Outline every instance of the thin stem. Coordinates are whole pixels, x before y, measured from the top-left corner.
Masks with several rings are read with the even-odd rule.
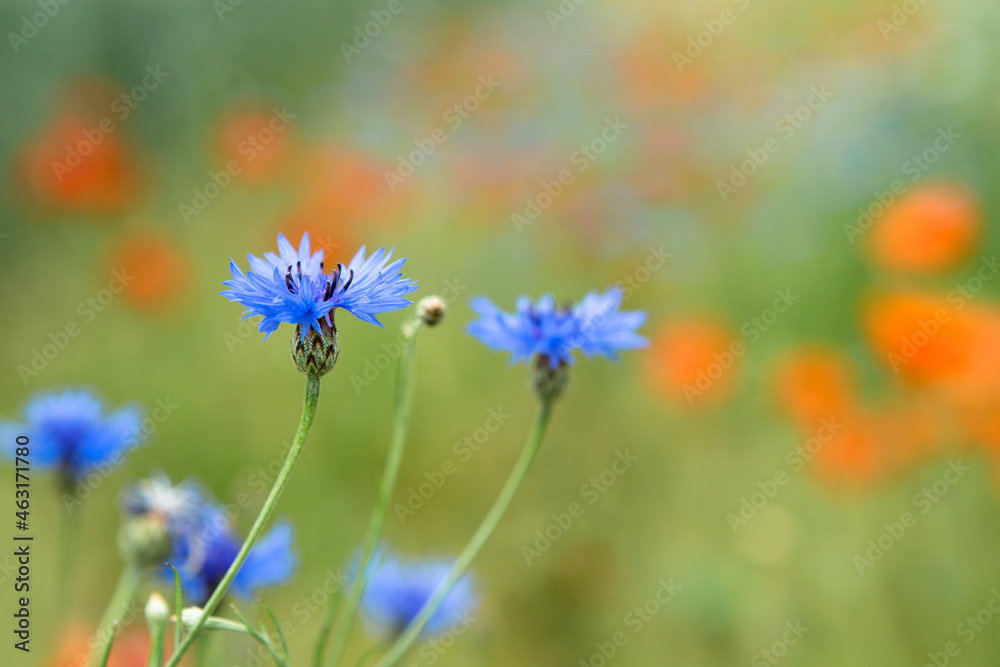
[[[366,572],[383,530],[385,519],[398,477],[403,457],[412,409],[415,341],[417,333],[421,327],[419,319],[404,325],[404,334],[395,387],[394,424],[385,470],[379,485],[376,503],[372,513],[356,570],[344,602],[343,611],[333,645],[333,665],[338,666],[342,661],[356,617],[359,603],[366,585]],[[336,605],[330,604],[313,657],[313,667],[322,667]]]
[[[378,643],[371,647],[361,656],[356,664],[356,667],[363,667],[369,663],[375,658],[376,658],[379,652],[384,650],[387,646],[383,643]]]
[[[213,640],[209,632],[202,640],[196,650],[195,657],[195,667],[206,667],[209,663],[208,657],[209,659],[210,648],[213,644]]]
[[[238,572],[247,558],[252,547],[263,531],[291,475],[310,429],[317,406],[320,387],[320,378],[315,376],[307,376],[303,410],[297,431],[284,463],[247,537],[226,573],[204,606],[202,614],[172,656],[166,667],[176,667],[204,629],[206,622],[219,606]]]
[[[338,587],[328,604],[323,618],[321,624],[318,637],[314,649],[312,663],[313,667],[322,667],[329,638],[343,600],[343,587],[339,586]]]
[[[141,581],[141,570],[137,566],[130,564],[125,567],[121,574],[111,599],[103,615],[97,630],[96,640],[91,659],[91,665],[99,665],[103,667],[106,663],[106,656],[114,636],[123,618],[132,606]]]
[[[63,528],[60,540],[60,548],[57,585],[57,608],[63,615],[68,614],[72,603],[71,586],[73,567],[78,559],[77,549],[80,520],[75,510],[66,509],[63,515]]]
[[[452,588],[466,572],[493,532],[510,504],[538,452],[550,417],[552,401],[543,401],[533,429],[520,456],[497,498],[473,536],[456,560],[447,576],[437,587],[416,617],[398,638],[375,667],[390,667],[398,663],[420,635],[429,621],[436,612]]]
[[[151,643],[150,650],[147,661],[147,667],[161,667],[164,655],[164,650],[166,627],[166,623],[157,623],[150,628],[151,636]]]

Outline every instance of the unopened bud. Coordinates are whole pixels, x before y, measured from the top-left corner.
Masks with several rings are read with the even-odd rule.
[[[428,326],[434,326],[441,322],[447,313],[447,303],[439,296],[433,295],[421,299],[417,304],[416,308],[418,317]]]
[[[565,362],[561,362],[553,368],[548,357],[540,354],[535,360],[533,367],[532,384],[536,393],[543,402],[551,402],[557,399],[569,383],[570,377],[569,367]]]
[[[144,610],[147,621],[150,626],[157,626],[165,624],[169,620],[170,614],[170,610],[164,598],[158,593],[154,592],[150,596]]]
[[[203,627],[207,630],[219,630],[235,632],[245,634],[249,634],[247,627],[239,623],[224,618],[211,616],[207,618]],[[189,607],[182,610],[181,615],[181,623],[187,628],[193,628],[200,620],[205,612],[201,607]]]
[[[181,621],[185,627],[190,628],[197,624],[204,612],[202,608],[198,607],[189,607],[182,610],[181,615]]]
[[[301,324],[296,327],[292,345],[292,357],[297,369],[304,374],[311,377],[321,377],[330,372],[335,365],[339,356],[339,349],[337,331],[335,326],[331,328],[323,324],[323,333],[318,333],[314,330],[310,330],[303,341],[301,333]]]
[[[141,567],[153,567],[161,565],[168,559],[172,552],[173,541],[168,527],[162,517],[156,514],[151,513],[137,516],[126,521],[119,534],[119,547],[125,560]]]

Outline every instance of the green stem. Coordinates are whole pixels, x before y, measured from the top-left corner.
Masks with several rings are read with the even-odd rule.
[[[60,541],[60,549],[57,584],[57,608],[61,614],[65,615],[69,612],[72,600],[71,589],[73,566],[78,559],[77,549],[80,520],[75,510],[65,510],[63,517],[63,529]]]
[[[176,667],[204,629],[205,624],[221,603],[235,577],[247,558],[251,549],[263,531],[291,475],[310,429],[317,406],[320,387],[320,378],[315,376],[307,376],[303,410],[297,431],[284,463],[247,537],[226,573],[204,606],[202,614],[172,655],[166,667]]]
[[[137,566],[128,564],[122,572],[115,589],[98,627],[95,644],[91,659],[91,665],[99,665],[103,667],[106,663],[106,656],[114,636],[123,618],[132,606],[141,581],[141,570]]]
[[[460,580],[493,532],[517,492],[538,452],[550,417],[552,401],[543,401],[533,429],[520,456],[499,495],[473,536],[458,557],[445,579],[436,589],[419,613],[375,667],[390,667],[398,663],[420,635],[426,625],[442,603],[454,585]]]
[[[157,623],[150,628],[151,638],[151,643],[150,650],[147,661],[147,667],[161,667],[164,655],[164,650],[166,627],[166,623]]]
[[[395,385],[394,426],[384,473],[380,482],[376,503],[372,513],[355,574],[345,599],[343,613],[333,645],[333,665],[338,666],[342,661],[356,617],[359,603],[366,584],[366,572],[383,530],[385,519],[401,466],[412,409],[415,341],[421,326],[420,319],[404,325],[404,336]],[[313,656],[313,667],[322,667],[327,643],[337,605],[330,604]]]
[[[209,659],[210,648],[212,645],[212,639],[210,634],[207,634],[203,639],[196,650],[195,659],[195,667],[206,667],[209,663],[208,657]]]

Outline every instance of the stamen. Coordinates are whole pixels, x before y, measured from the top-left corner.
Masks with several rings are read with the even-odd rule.
[[[292,278],[291,267],[289,267],[285,277],[286,286],[290,293],[295,293],[294,287],[294,283]]]
[[[348,289],[352,282],[354,277],[354,272],[352,268],[350,271],[350,275],[347,281],[344,285],[342,289],[342,291],[346,291]]]

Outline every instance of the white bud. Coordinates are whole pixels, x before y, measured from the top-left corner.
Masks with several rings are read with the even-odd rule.
[[[181,620],[184,625],[188,627],[192,627],[197,624],[204,612],[200,607],[189,607],[182,610],[181,616]]]
[[[421,299],[417,304],[417,315],[429,326],[434,326],[440,322],[447,313],[447,303],[439,296],[433,295]]]
[[[170,611],[165,599],[158,593],[155,592],[151,594],[145,607],[145,617],[150,625],[158,625],[165,624],[170,616]]]

